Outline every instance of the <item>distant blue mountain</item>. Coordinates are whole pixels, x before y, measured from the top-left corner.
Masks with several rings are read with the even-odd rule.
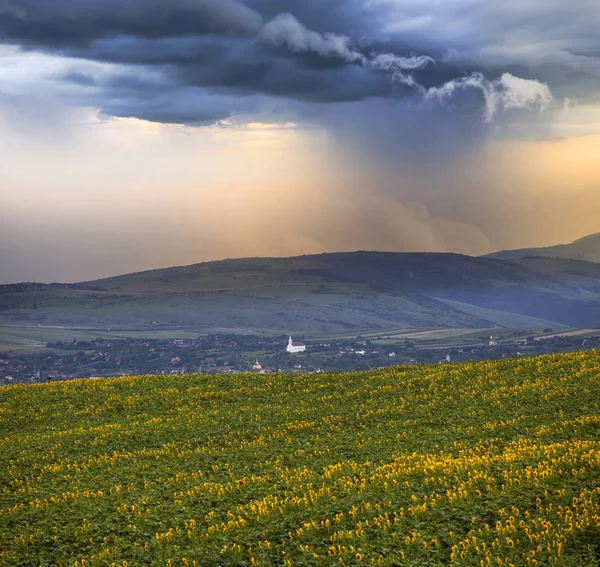
[[[477,258],[455,254],[361,252],[317,255],[292,258],[259,258],[228,260],[126,275],[102,280],[72,284],[20,284],[0,287],[0,326],[33,325],[98,329],[130,328],[140,332],[161,328],[203,331],[263,331],[273,333],[330,333],[369,329],[412,328],[464,328],[564,326],[584,328],[600,326],[600,263],[543,257],[540,251],[528,251],[522,259]],[[591,250],[600,235],[574,243],[579,251]]]
[[[529,248],[514,250],[506,250],[486,255],[485,257],[507,260],[517,260],[526,257],[538,256],[551,258],[572,259],[583,260],[583,261],[600,263],[600,232],[577,240],[574,243],[541,248]]]

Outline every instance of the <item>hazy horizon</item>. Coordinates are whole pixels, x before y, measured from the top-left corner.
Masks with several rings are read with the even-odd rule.
[[[461,254],[473,257],[479,257],[475,255],[464,254],[459,252],[421,251],[417,252],[408,250],[404,251],[377,249],[355,249],[353,250],[338,250],[307,252],[285,255],[267,255],[225,256],[181,264],[165,265],[150,267],[123,272],[102,274],[93,278],[82,280],[48,280],[44,281],[36,280],[25,280],[4,282],[0,282],[0,285],[6,285],[28,283],[51,284],[60,284],[83,283],[87,281],[93,281],[145,272],[178,268],[182,268],[205,263],[235,260],[270,259],[282,259],[325,254],[340,254],[365,253],[396,253],[417,254],[422,253]],[[558,243],[547,245],[550,247],[568,244],[572,244],[572,242],[567,243]],[[533,247],[525,246],[519,248],[529,249],[546,248],[544,247]],[[490,253],[499,252],[509,249],[492,250]],[[594,236],[599,233],[595,233],[581,237]],[[479,256],[485,256],[485,254]]]
[[[566,244],[600,230],[600,37],[600,10],[594,0],[579,0],[573,5],[537,0],[522,4],[487,1],[343,0],[314,5],[298,0],[153,0],[145,4],[121,0],[0,0],[0,284],[23,282],[72,282],[233,257],[267,257],[361,250],[408,252],[451,252],[479,255],[501,250]]]

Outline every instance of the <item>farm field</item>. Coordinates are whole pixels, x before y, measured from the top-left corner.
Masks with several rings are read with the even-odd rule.
[[[473,364],[400,367],[374,372],[306,375],[148,376],[109,380],[86,380],[0,388],[0,566],[120,566],[349,565],[598,566],[600,555],[600,351]]]
[[[108,328],[29,325],[0,325],[0,350],[10,350],[17,352],[35,353],[44,350],[49,342],[55,342],[59,341],[70,342],[75,338],[79,341],[91,341],[97,338],[112,339],[121,339],[125,338],[140,339],[170,340],[179,339],[194,339],[206,333],[195,329],[175,328],[177,329],[151,328],[132,329],[126,327]],[[232,329],[218,328],[215,332],[229,333]],[[243,336],[243,332],[233,329],[236,333]]]

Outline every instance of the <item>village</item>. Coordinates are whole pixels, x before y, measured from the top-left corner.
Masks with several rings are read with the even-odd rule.
[[[167,376],[187,374],[278,373],[295,374],[382,369],[398,365],[439,364],[528,356],[600,347],[600,336],[555,336],[543,337],[526,336],[525,331],[501,334],[475,336],[451,346],[438,345],[421,341],[401,340],[377,341],[361,337],[326,340],[295,340],[293,336],[265,338],[256,336],[215,334],[189,339],[156,340],[146,339],[97,339],[93,341],[80,341],[48,343],[39,353],[27,353],[0,351],[0,384],[33,383],[81,378],[96,378],[151,374]]]

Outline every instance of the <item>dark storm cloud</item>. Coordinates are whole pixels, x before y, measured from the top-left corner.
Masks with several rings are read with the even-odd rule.
[[[3,0],[0,4],[0,32],[3,38],[42,47],[55,47],[86,44],[95,39],[123,35],[154,38],[212,33],[228,33],[255,34],[260,27],[262,21],[260,15],[237,0],[152,0],[138,1],[116,0]]]
[[[245,3],[261,14],[267,22],[282,13],[291,13],[306,26],[321,33],[332,32],[337,34],[359,38],[378,29],[379,25],[380,11],[367,6],[368,2],[361,0],[326,0],[322,2],[315,2],[304,0],[249,0]]]
[[[495,0],[475,5],[465,0],[451,2],[371,0],[328,0],[317,4],[301,0],[0,0],[0,41],[22,47],[81,60],[110,63],[120,68],[113,77],[87,77],[80,70],[61,75],[62,81],[80,86],[96,86],[94,101],[88,91],[85,103],[98,105],[103,112],[159,119],[203,123],[223,108],[221,119],[248,109],[257,96],[323,103],[357,101],[372,98],[395,98],[416,95],[423,99],[453,105],[457,96],[470,101],[474,92],[488,120],[505,109],[548,105],[548,95],[536,86],[514,82],[506,73],[532,81],[549,82],[568,98],[585,98],[600,80],[598,57],[600,43],[593,34],[597,20],[596,0],[578,0],[584,12],[566,8],[559,0],[529,0],[516,8]],[[193,115],[204,99],[208,108],[195,119]],[[180,100],[183,111],[177,114],[172,107],[171,101]],[[214,103],[215,97],[222,97],[223,105]],[[136,113],[136,98],[143,102]],[[166,103],[165,113],[158,107]]]
[[[295,56],[287,51],[255,41],[249,41],[245,38],[235,37],[225,40],[221,37],[199,36],[191,38],[166,38],[152,41],[145,38],[123,37],[92,42],[86,56],[94,60],[128,65],[150,67],[159,70],[171,86],[225,89],[242,94],[254,93],[318,101],[334,101],[357,100],[372,96],[384,96],[390,93],[390,82],[387,73],[365,73],[364,69],[356,65],[348,65],[340,59],[324,58],[313,52]],[[81,51],[71,50],[66,53],[76,58]],[[142,71],[134,69],[129,74],[135,74]]]
[[[208,93],[202,89],[190,87],[166,90],[143,97],[138,96],[137,91],[130,92],[128,97],[126,90],[132,86],[128,84],[126,89],[121,89],[122,96],[106,101],[103,110],[108,115],[125,118],[133,116],[137,118],[154,122],[197,126],[214,124],[235,114],[248,113],[253,111],[258,103],[251,97],[235,97],[218,93]]]
[[[5,42],[13,42],[27,49],[36,49],[69,57],[131,66],[128,75],[146,74],[148,66],[163,76],[162,93],[156,93],[156,82],[151,86],[158,105],[179,89],[186,92],[176,96],[187,98],[191,87],[214,90],[215,94],[226,94],[224,100],[232,101],[232,96],[265,95],[317,102],[351,101],[376,96],[389,96],[391,92],[389,73],[375,69],[367,71],[364,67],[363,55],[348,37],[335,34],[326,30],[342,28],[358,14],[350,8],[352,3],[331,2],[324,10],[321,24],[324,34],[312,30],[289,13],[275,14],[276,3],[256,2],[245,5],[234,0],[188,0],[137,2],[125,0],[2,0],[0,15],[0,31]],[[116,103],[110,80],[100,81],[97,104],[107,113],[109,107],[135,108],[133,84],[140,83],[139,98],[147,100],[146,79],[132,77],[127,96]],[[301,3],[291,2],[288,7],[297,11],[311,23],[316,23],[315,15]],[[78,72],[64,74],[63,79],[79,85],[95,83]],[[223,118],[248,106],[245,98],[240,105],[233,105]],[[259,10],[268,17],[274,15],[273,19],[265,20]],[[201,113],[201,123],[206,115]]]

